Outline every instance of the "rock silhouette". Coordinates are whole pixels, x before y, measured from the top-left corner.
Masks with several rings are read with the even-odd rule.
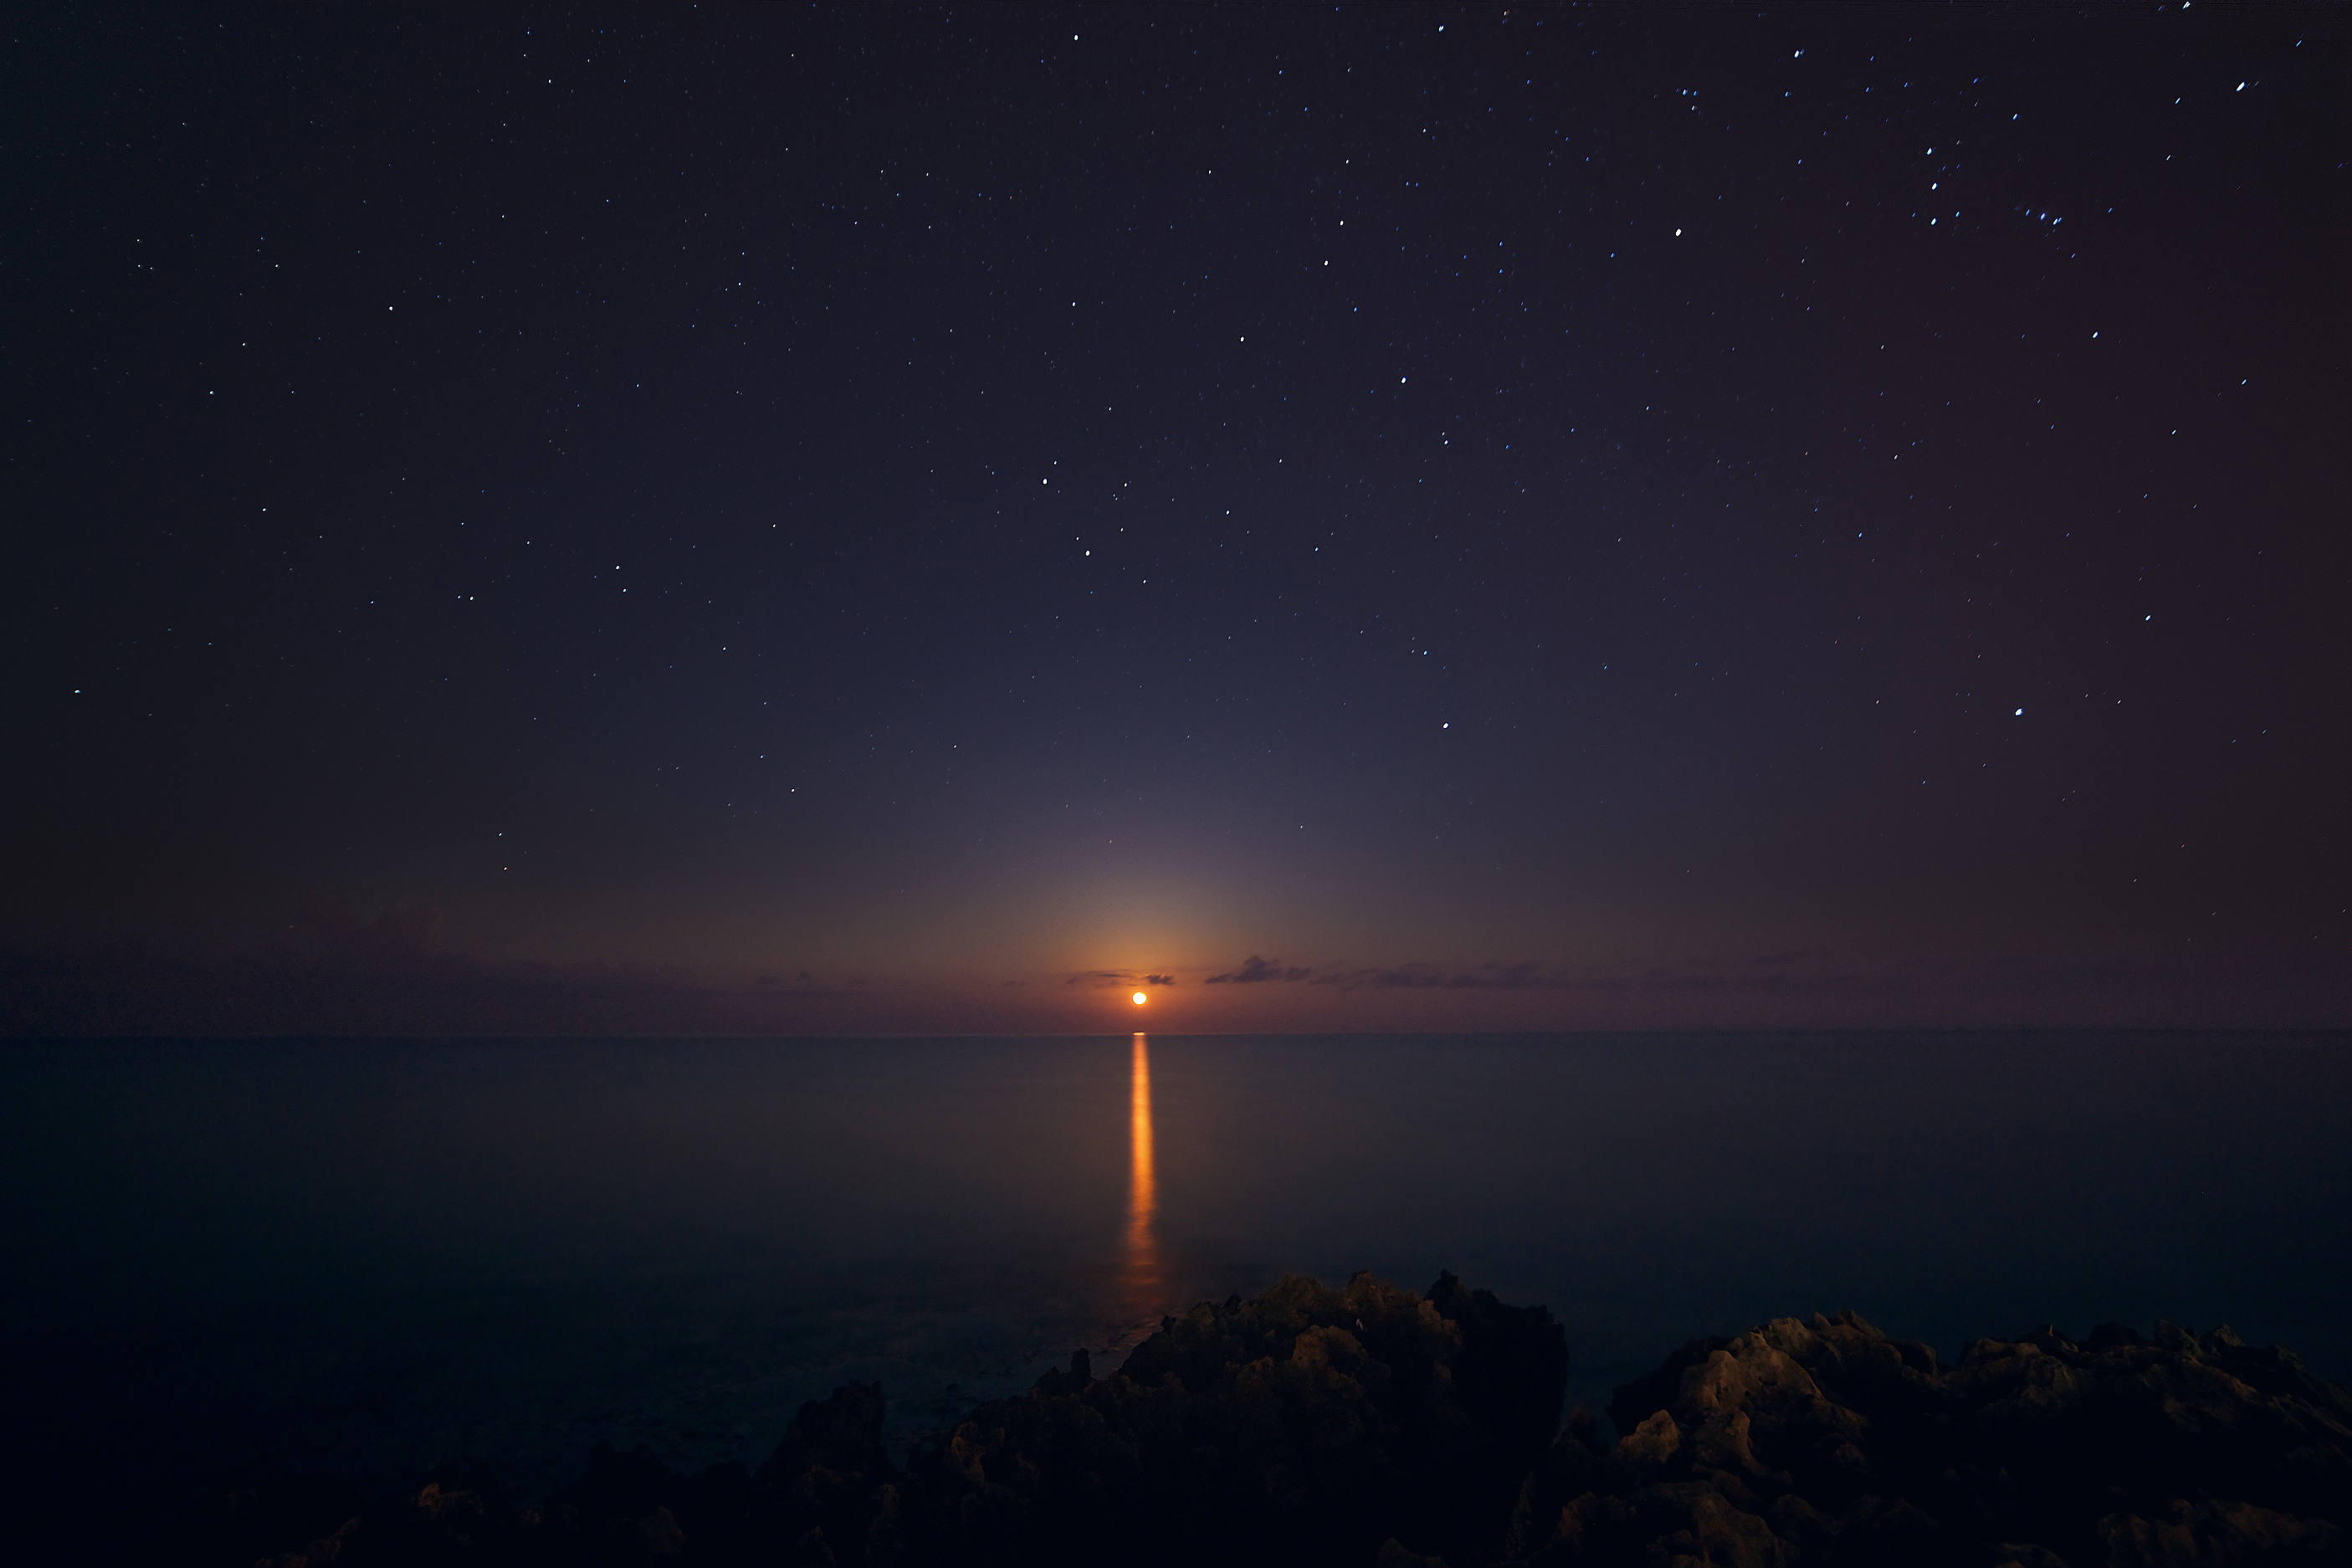
[[[986,1405],[909,1468],[910,1490],[923,1500],[940,1562],[981,1563],[1097,1562],[1109,1543],[1128,1561],[1181,1563],[1224,1560],[1362,1565],[1394,1533],[1475,1560],[1496,1551],[1519,1479],[1549,1440],[1566,1378],[1561,1330],[1542,1309],[1513,1309],[1444,1275],[1424,1298],[1360,1274],[1339,1292],[1308,1279],[1286,1278],[1257,1300],[1197,1306],[1142,1343],[1113,1378],[1092,1380],[1082,1357],[1022,1398]]]
[[[316,1481],[236,1496],[161,1543],[155,1560],[300,1568],[424,1564],[872,1564],[874,1568],[1094,1563],[1344,1565],[1348,1568],[1948,1564],[1989,1567],[2352,1563],[2352,1398],[2282,1349],[2245,1347],[2226,1328],[2198,1337],[2160,1322],[2153,1338],[2105,1324],[2077,1344],[2054,1331],[1970,1343],[1948,1369],[1927,1346],[1891,1340],[1855,1315],[1778,1320],[1732,1339],[1695,1340],[1611,1399],[1612,1443],[1590,1412],[1559,1414],[1568,1363],[1560,1328],[1542,1308],[1512,1308],[1445,1275],[1419,1296],[1361,1273],[1339,1290],[1302,1278],[1172,1317],[1106,1377],[1082,1350],[1022,1395],[984,1404],[898,1469],[884,1448],[882,1389],[855,1383],[803,1407],[772,1457],[755,1471],[727,1464],[690,1476],[601,1447],[579,1481],[530,1508],[444,1481],[363,1509]]]
[[[1625,1436],[1611,1448],[1574,1420],[1529,1477],[1512,1520],[1509,1557],[1530,1567],[1589,1563],[2071,1565],[2345,1562],[2352,1501],[2352,1399],[2283,1350],[2246,1348],[2225,1327],[2200,1338],[2159,1322],[2154,1341],[2107,1324],[2078,1345],[2048,1328],[2017,1341],[1977,1340],[1948,1371],[1927,1346],[1893,1341],[1851,1312],[1804,1322],[1784,1318],[1730,1340],[1692,1341],[1657,1370],[1615,1391],[1608,1413]]]

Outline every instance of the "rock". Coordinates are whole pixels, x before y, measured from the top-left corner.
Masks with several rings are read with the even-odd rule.
[[[1614,1455],[1616,1471],[1627,1481],[1637,1481],[1658,1473],[1670,1464],[1682,1447],[1682,1430],[1670,1413],[1661,1408],[1640,1423],[1619,1445]]]
[[[1531,1563],[1773,1563],[2093,1565],[2347,1562],[2352,1505],[2352,1400],[2282,1349],[2250,1350],[2224,1328],[2200,1337],[2162,1321],[2149,1337],[2107,1323],[2078,1345],[2050,1327],[2013,1340],[1977,1340],[1948,1370],[1925,1347],[1893,1342],[1856,1314],[1777,1320],[1729,1340],[1690,1341],[1656,1371],[1619,1388],[1609,1407],[1624,1437],[1584,1470],[1596,1488],[1563,1508],[1548,1539],[1533,1537],[1534,1509],[1523,1505],[1510,1545],[1517,1560]]]
[[[2099,1533],[2111,1568],[2169,1568],[2173,1564],[2343,1562],[2348,1557],[2345,1531],[2329,1521],[2294,1517],[2250,1505],[2176,1500],[2161,1522],[2129,1514],[2116,1514],[2099,1521]]]
[[[1285,1279],[1256,1300],[1200,1305],[1170,1319],[1111,1377],[1087,1382],[1051,1373],[1022,1398],[985,1405],[909,1472],[926,1500],[931,1546],[946,1560],[979,1563],[1274,1561],[1363,1567],[1389,1537],[1454,1562],[1490,1561],[1497,1554],[1526,1473],[1551,1438],[1565,1378],[1565,1344],[1547,1312],[1508,1307],[1443,1276],[1426,1298],[1360,1274],[1339,1291],[1304,1279]]]
[[[880,1384],[852,1382],[821,1400],[803,1404],[773,1453],[752,1477],[750,1494],[730,1523],[716,1509],[710,1526],[696,1534],[731,1538],[733,1552],[743,1558],[807,1564],[811,1568],[864,1562],[885,1513],[895,1509],[897,1473],[882,1440],[887,1405]],[[882,1530],[886,1556],[896,1542],[896,1521]],[[715,1489],[718,1472],[711,1472],[707,1489]]]
[[[2037,1544],[2003,1542],[1994,1547],[1989,1554],[1992,1560],[1991,1568],[2069,1568],[2063,1558]]]
[[[894,1471],[882,1440],[886,1404],[881,1384],[852,1382],[822,1400],[803,1403],[771,1458],[761,1467],[756,1479],[763,1485],[785,1484],[817,1466],[843,1475],[887,1477]],[[1086,1352],[1079,1350],[1073,1363],[1083,1369]]]
[[[1303,1278],[1171,1316],[1114,1372],[1097,1378],[1084,1350],[1017,1397],[986,1403],[898,1470],[883,1446],[883,1391],[856,1383],[803,1405],[757,1472],[725,1464],[691,1476],[600,1445],[582,1479],[530,1510],[449,1476],[369,1506],[317,1479],[222,1493],[153,1559],[222,1568],[399,1568],[410,1564],[800,1564],[806,1568],[972,1568],[1088,1563],[1280,1565],[1284,1568],[2069,1568],[2352,1563],[2352,1398],[2285,1351],[2159,1322],[2150,1335],[2105,1323],[2077,1343],[2053,1329],[1970,1342],[1951,1365],[1851,1313],[1775,1320],[1732,1337],[1693,1340],[1610,1400],[1616,1443],[1580,1408],[1554,1430],[1567,1363],[1559,1328],[1542,1309],[1512,1308],[1444,1274],[1423,1296],[1360,1274],[1339,1290]]]

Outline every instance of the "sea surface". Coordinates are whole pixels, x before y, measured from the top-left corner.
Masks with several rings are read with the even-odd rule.
[[[1420,1289],[1444,1268],[1511,1301],[1546,1303],[1567,1329],[1573,1398],[1593,1405],[1690,1336],[1843,1307],[1948,1354],[1973,1335],[2160,1318],[2295,1345],[2325,1376],[2352,1380],[2352,1036],[2139,1033],[1483,1037],[77,1042],[0,1046],[0,1257],[5,1258],[9,1489],[129,1530],[247,1476],[320,1469],[395,1485],[439,1466],[541,1489],[571,1476],[600,1437],[685,1465],[763,1458],[798,1404],[853,1377],[886,1385],[894,1443],[916,1443],[976,1399],[1013,1391],[1083,1345],[1102,1370],[1169,1311],[1303,1271],[1336,1282],[1364,1268]]]

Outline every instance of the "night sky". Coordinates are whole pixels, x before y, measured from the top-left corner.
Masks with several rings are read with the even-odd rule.
[[[0,1026],[16,1031],[1110,1030],[2327,1023],[2352,1016],[2352,565],[2345,18],[2336,9],[1139,5],[541,11],[24,7],[4,25],[0,600],[7,655]]]

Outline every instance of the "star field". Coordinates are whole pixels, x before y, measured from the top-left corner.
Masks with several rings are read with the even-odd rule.
[[[604,986],[614,1019],[684,1027],[1093,1027],[1147,973],[1162,1027],[1467,1026],[1571,1026],[1645,1023],[2248,1021],[2340,1016],[2347,942],[2344,30],[2333,14],[2287,8],[1807,12],[1144,6],[741,10],[566,20],[282,11],[30,16],[12,24],[9,434],[9,948],[48,974],[135,959],[156,1018],[190,1017],[181,964],[424,965],[446,986]]]

